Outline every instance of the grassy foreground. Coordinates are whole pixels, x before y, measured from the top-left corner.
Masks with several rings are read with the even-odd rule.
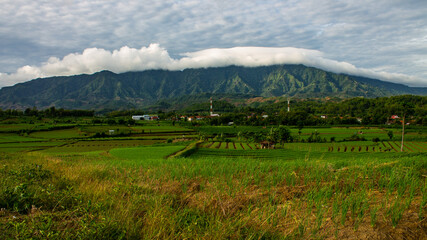
[[[273,158],[204,155],[202,150],[187,158],[164,159],[169,155],[185,147],[184,145],[156,146],[127,148],[85,153],[30,152],[26,153],[2,153],[0,163],[0,234],[2,239],[142,239],[195,239],[322,239],[367,238],[426,239],[427,218],[427,153],[363,153],[353,154],[297,152],[289,150],[290,158],[283,150]]]

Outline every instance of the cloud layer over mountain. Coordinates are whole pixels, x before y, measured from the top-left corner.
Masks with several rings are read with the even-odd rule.
[[[117,50],[111,52],[100,48],[89,48],[80,53],[69,54],[61,59],[54,57],[49,58],[49,60],[39,66],[25,66],[18,69],[15,73],[9,74],[0,74],[0,81],[1,87],[6,86],[40,77],[61,76],[75,75],[84,73],[89,74],[104,70],[109,70],[118,73],[133,71],[140,71],[152,69],[177,70],[192,68],[220,67],[233,65],[250,67],[274,65],[277,64],[301,64],[314,67],[333,72],[376,78],[397,83],[401,83],[412,86],[427,86],[427,82],[421,80],[414,77],[406,76],[402,74],[394,74],[383,72],[378,72],[367,69],[358,68],[349,63],[336,61],[325,58],[320,51],[305,49],[286,47],[281,48],[253,47],[215,48],[193,52],[183,53],[180,58],[173,58],[169,55],[168,51],[157,44],[151,44],[147,47],[143,47],[139,49],[132,48],[125,46]]]
[[[394,81],[402,81],[415,85],[424,85],[427,75],[427,1],[421,0],[392,1],[388,0],[321,0],[271,0],[267,1],[251,0],[236,0],[232,1],[218,0],[207,1],[201,0],[165,0],[159,1],[131,0],[111,1],[63,0],[59,1],[37,0],[3,0],[0,9],[0,71],[2,75],[0,85],[9,85],[15,83],[15,79],[22,81],[36,75],[40,76],[49,74],[76,73],[77,68],[88,73],[99,66],[114,68],[117,62],[109,64],[101,59],[88,60],[90,55],[103,56],[118,54],[144,52],[143,62],[148,65],[146,58],[150,58],[156,68],[161,64],[171,65],[167,61],[184,63],[183,57],[202,59],[198,54],[215,54],[214,48],[231,49],[223,52],[224,56],[233,51],[240,51],[238,46],[255,46],[275,48],[286,46],[321,51],[316,53],[310,52],[304,59],[309,62],[319,64],[319,58],[351,63],[358,67],[380,72],[399,73],[415,77],[409,78],[403,76],[397,80],[394,75],[380,74]],[[140,46],[148,46],[153,42],[168,50],[164,59],[152,58],[147,51],[140,50]],[[203,62],[212,61],[213,57],[207,57]],[[354,71],[353,67],[347,65],[346,69]],[[60,71],[57,67],[47,67],[64,65]],[[121,49],[122,46],[128,46],[129,50]],[[322,62],[330,67],[335,64]],[[189,52],[188,57],[179,54]],[[48,61],[51,56],[61,60],[52,59]],[[227,56],[225,62],[231,61]],[[87,61],[79,64],[80,60]],[[28,65],[34,67],[22,67]]]

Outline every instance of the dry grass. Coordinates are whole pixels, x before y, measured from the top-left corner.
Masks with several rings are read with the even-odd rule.
[[[279,170],[274,167],[263,168],[259,165],[254,167],[252,172],[243,169],[227,172],[220,171],[209,174],[192,174],[198,166],[196,160],[185,160],[175,159],[171,161],[160,159],[164,164],[150,166],[130,167],[112,166],[106,163],[118,160],[110,155],[66,155],[48,156],[37,153],[29,153],[21,156],[28,161],[41,164],[72,187],[75,197],[79,199],[70,209],[46,209],[42,206],[33,205],[29,214],[18,214],[18,218],[12,220],[13,210],[2,210],[0,216],[1,222],[6,224],[3,230],[14,236],[12,227],[21,222],[26,229],[32,229],[28,236],[43,238],[39,229],[47,224],[42,220],[48,217],[55,223],[48,229],[53,233],[60,233],[57,238],[67,238],[86,231],[92,233],[82,237],[97,236],[89,229],[103,229],[103,238],[149,238],[172,239],[198,238],[209,239],[257,239],[261,238],[320,239],[427,239],[425,207],[425,178],[416,174],[417,170],[406,166],[421,161],[417,155],[409,159],[407,164],[395,158],[377,163],[361,163],[335,169],[332,165],[325,166],[323,160],[307,162],[290,170]],[[269,183],[269,177],[276,174],[285,174],[295,180],[284,180]],[[407,203],[395,223],[392,219],[400,204]],[[399,181],[408,181],[404,193],[399,195]],[[228,169],[239,163],[217,161],[216,165],[227,164]],[[172,177],[170,169],[182,168],[177,176]],[[416,181],[417,185],[411,195],[411,181]],[[401,178],[395,173],[414,174]],[[251,164],[273,164],[268,162],[255,162]],[[55,186],[59,184],[54,179],[50,179]],[[213,167],[202,163],[200,167]],[[350,206],[344,210],[345,203]]]

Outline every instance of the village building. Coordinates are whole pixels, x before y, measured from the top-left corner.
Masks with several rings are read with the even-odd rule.
[[[274,142],[265,140],[265,141],[260,142],[259,145],[260,143],[260,148],[263,149],[273,149],[275,148],[275,144]]]
[[[132,119],[135,120],[159,120],[159,117],[158,116],[142,115],[136,115],[132,116]]]

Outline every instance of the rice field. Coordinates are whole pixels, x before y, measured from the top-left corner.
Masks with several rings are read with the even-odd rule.
[[[142,146],[152,145],[158,143],[165,142],[162,140],[119,140],[99,141],[93,140],[91,141],[80,141],[59,146],[48,149],[45,151],[52,152],[59,152],[57,153],[66,152],[82,152],[101,151],[105,151],[116,148],[124,148]]]
[[[42,131],[34,132],[29,135],[29,137],[43,139],[60,139],[77,138],[81,138],[88,137],[87,133],[84,133],[80,131],[76,128],[73,128],[69,129],[56,130],[48,131]]]
[[[352,142],[326,143],[286,143],[281,145],[277,145],[276,149],[300,150],[298,151],[309,150],[319,152],[352,152],[356,153],[369,152],[400,152],[401,147],[400,142],[392,141],[385,141],[377,143],[369,141],[356,141]],[[262,148],[258,143],[237,142],[205,142],[200,146],[203,148],[213,148],[235,150],[256,150]],[[427,152],[427,142],[404,142],[403,152]]]
[[[162,139],[102,138],[73,139],[75,129],[66,129],[40,135],[20,136],[8,133],[2,136],[10,141],[0,141],[0,238],[5,239],[283,239],[427,239],[427,141],[406,141],[404,151],[400,153],[400,141],[390,140],[377,142],[367,141],[312,143],[286,143],[273,149],[259,149],[259,144],[246,142],[235,139],[224,141],[206,141],[195,144],[191,141],[174,142]],[[185,157],[175,157],[175,153],[185,150],[190,142],[197,148]],[[59,140],[61,135],[69,134],[70,138]],[[26,141],[21,138],[36,139],[43,141]]]

